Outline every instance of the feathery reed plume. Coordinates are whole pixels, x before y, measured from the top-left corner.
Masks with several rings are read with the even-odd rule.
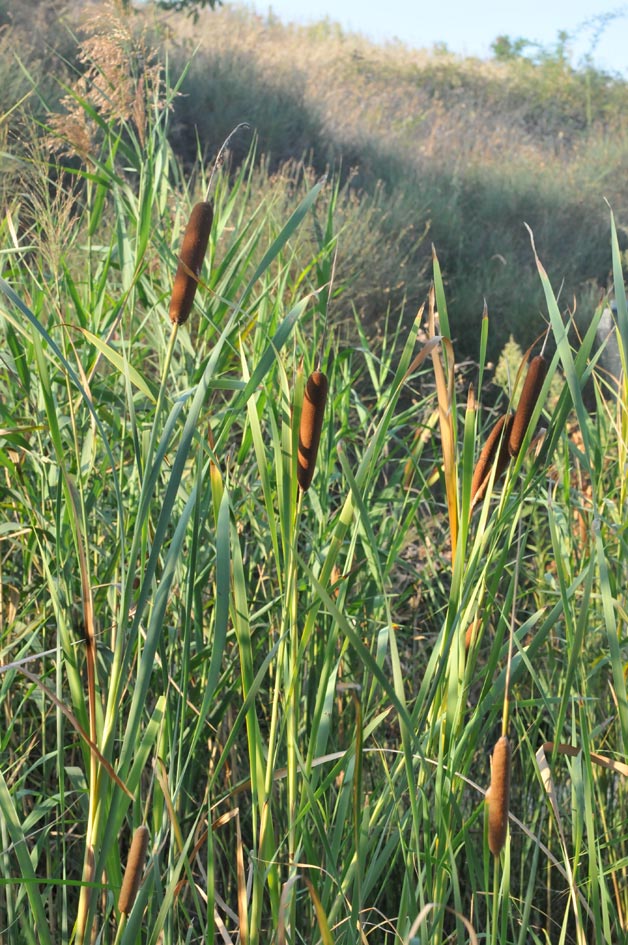
[[[169,316],[172,323],[178,325],[185,323],[189,317],[196,291],[199,275],[207,248],[213,220],[213,204],[207,200],[194,204],[184,235],[169,308]]]
[[[489,482],[492,469],[495,464],[495,483],[504,472],[509,462],[508,444],[513,422],[513,414],[505,414],[498,419],[492,429],[480,454],[473,473],[471,489],[471,505],[472,509],[483,497]]]
[[[516,457],[520,450],[533,412],[540,394],[548,369],[548,364],[543,355],[537,355],[531,362],[526,376],[508,440],[508,449],[512,457]]]
[[[506,841],[508,821],[511,763],[511,748],[507,736],[502,735],[495,744],[492,759],[491,781],[490,788],[487,794],[488,810],[488,840],[491,853],[498,857]]]
[[[304,396],[300,421],[297,470],[297,478],[300,488],[304,493],[309,487],[313,477],[319,445],[328,390],[328,381],[326,375],[319,371],[314,371],[307,380]]]
[[[145,858],[149,840],[149,832],[147,826],[143,825],[135,829],[130,849],[123,881],[118,900],[118,910],[128,916],[131,911],[138,892],[142,876]]]

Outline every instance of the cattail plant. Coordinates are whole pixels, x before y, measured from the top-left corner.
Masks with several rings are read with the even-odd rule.
[[[172,323],[176,325],[184,324],[189,317],[194,300],[200,272],[207,248],[213,220],[213,204],[207,200],[194,204],[184,235],[169,308],[169,316]]]
[[[496,743],[493,751],[490,788],[487,794],[488,810],[488,839],[490,852],[496,857],[500,854],[506,841],[508,822],[511,764],[511,752],[510,743],[506,735],[502,735]]]
[[[138,892],[143,872],[143,867],[149,840],[149,832],[147,826],[141,825],[134,832],[123,881],[118,900],[118,908],[121,913],[128,916],[131,911]]]
[[[473,473],[471,489],[471,507],[475,506],[483,497],[487,489],[493,467],[495,465],[495,482],[504,473],[509,461],[509,454],[508,445],[513,423],[513,414],[505,414],[498,419],[492,429],[480,454]]]
[[[304,493],[309,487],[313,477],[320,439],[328,390],[328,381],[326,375],[317,369],[308,378],[304,395],[300,421],[297,466],[297,478],[300,488]]]
[[[206,253],[213,222],[213,204],[209,199],[215,172],[222,165],[227,147],[232,139],[242,128],[249,128],[248,122],[242,122],[235,127],[223,143],[215,160],[208,184],[205,200],[197,203],[193,208],[185,231],[169,308],[169,318],[174,325],[184,324],[189,317],[193,303],[203,261]]]
[[[516,457],[519,452],[529,425],[531,417],[539,397],[548,369],[548,363],[541,353],[532,359],[525,380],[508,439],[508,449],[511,456]]]

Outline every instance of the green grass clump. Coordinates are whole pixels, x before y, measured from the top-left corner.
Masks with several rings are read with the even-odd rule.
[[[571,328],[529,235],[527,251],[543,301],[534,337],[549,329],[548,369],[519,445],[500,478],[490,471],[480,500],[472,504],[473,470],[495,420],[489,387],[489,344],[500,319],[486,310],[474,338],[474,361],[464,363],[457,340],[459,312],[434,251],[427,300],[408,324],[391,307],[379,313],[377,335],[349,303],[353,282],[340,264],[344,244],[363,240],[366,205],[334,174],[323,180],[309,164],[294,160],[266,180],[255,138],[241,161],[183,167],[170,143],[176,90],[158,71],[150,88],[131,69],[127,111],[96,100],[97,71],[65,101],[65,113],[85,122],[90,147],[62,169],[45,158],[32,161],[29,195],[15,192],[0,223],[0,627],[2,734],[0,741],[0,930],[11,943],[47,943],[334,942],[439,944],[454,937],[493,943],[627,941],[625,747],[628,742],[628,700],[624,675],[628,411],[628,317],[615,219],[608,226],[623,373],[617,398],[605,399],[605,377],[596,369],[594,337],[602,306],[581,339]],[[205,253],[194,257],[196,288],[187,320],[173,327],[168,316],[186,222],[198,200],[212,200],[213,214]],[[328,384],[314,477],[300,489],[297,468],[307,379],[323,367]],[[491,842],[490,752],[506,730],[512,750],[509,804],[500,806],[500,844]],[[46,141],[70,144],[71,123],[48,120]],[[588,414],[581,393],[590,384],[597,413]],[[134,895],[119,897],[129,865]]]

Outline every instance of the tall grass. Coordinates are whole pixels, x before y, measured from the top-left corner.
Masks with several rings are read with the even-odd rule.
[[[167,314],[185,225],[195,201],[207,194],[210,169],[203,161],[184,174],[167,139],[172,88],[154,87],[141,133],[133,116],[106,116],[80,93],[74,103],[94,125],[93,148],[63,185],[69,224],[51,241],[48,214],[28,214],[17,194],[0,224],[2,374],[0,391],[1,609],[0,929],[9,942],[321,942],[439,943],[452,939],[503,943],[628,941],[624,767],[628,714],[625,678],[626,483],[628,318],[615,220],[608,256],[618,300],[617,334],[624,365],[619,397],[607,401],[593,354],[595,321],[580,341],[562,314],[539,252],[527,241],[555,348],[520,449],[500,480],[493,474],[472,510],[473,469],[495,419],[486,391],[491,309],[480,320],[473,364],[462,367],[457,345],[457,306],[450,302],[438,255],[431,260],[432,292],[408,326],[391,315],[374,340],[356,314],[353,345],[339,333],[347,289],[333,261],[350,229],[341,229],[343,185],[295,162],[263,195],[258,192],[255,144],[240,167],[216,170],[212,186],[213,224],[189,319],[173,331]],[[299,424],[308,376],[323,364],[329,385],[314,477],[306,491],[298,489]],[[503,849],[490,853],[487,796],[491,751],[503,729],[505,704],[512,757],[508,830]],[[136,899],[119,901],[133,835],[149,832]],[[594,418],[585,409],[581,389],[591,380],[597,405]],[[50,168],[40,163],[39,193],[46,194]],[[557,378],[563,381],[557,399],[547,397]]]

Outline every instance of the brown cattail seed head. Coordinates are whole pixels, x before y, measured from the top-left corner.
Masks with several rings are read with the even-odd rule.
[[[473,473],[471,489],[471,503],[472,507],[483,498],[488,485],[493,465],[495,465],[495,483],[505,471],[509,461],[508,443],[513,421],[513,414],[505,414],[498,419],[492,429],[480,454]]]
[[[475,619],[468,626],[465,633],[465,650],[467,652],[476,639],[482,623],[480,619]]]
[[[149,840],[149,832],[147,827],[143,825],[135,830],[133,837],[123,881],[118,901],[118,908],[121,913],[128,915],[131,911],[137,895],[142,877],[145,858]]]
[[[328,388],[328,383],[326,375],[319,371],[314,371],[308,379],[305,390],[300,421],[297,472],[297,480],[302,491],[306,491],[309,487],[313,477],[321,433]]]
[[[508,448],[511,456],[516,457],[520,450],[533,412],[540,394],[548,369],[548,363],[542,355],[537,355],[531,362],[526,376],[514,419],[508,442]]]
[[[491,784],[487,795],[488,807],[488,840],[491,853],[498,857],[506,841],[508,822],[511,764],[511,750],[509,741],[506,736],[501,736],[495,744],[492,759]]]
[[[199,202],[193,208],[184,235],[169,308],[169,317],[173,324],[181,325],[188,319],[192,306],[202,265],[207,248],[213,220],[213,205],[209,202]]]

